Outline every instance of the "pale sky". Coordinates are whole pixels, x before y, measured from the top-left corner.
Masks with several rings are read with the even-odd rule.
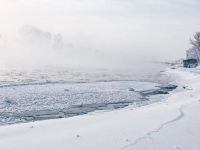
[[[74,66],[104,66],[129,66],[139,62],[173,60],[185,57],[185,51],[190,47],[189,40],[195,32],[200,30],[200,0],[0,0],[0,66],[6,66],[20,64],[42,64]],[[61,47],[54,47],[52,41],[56,35],[62,36]],[[50,33],[52,39],[48,40],[41,37],[40,33]],[[37,35],[35,31],[40,31]],[[25,27],[29,27],[28,31]],[[21,34],[22,29],[24,34]]]

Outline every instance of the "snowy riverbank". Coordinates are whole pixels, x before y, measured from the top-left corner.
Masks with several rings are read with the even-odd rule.
[[[62,150],[78,150],[82,149],[91,150],[95,149],[98,150],[164,150],[196,150],[200,149],[200,100],[200,73],[197,71],[189,71],[181,69],[172,70],[170,69],[164,73],[176,79],[174,82],[179,86],[171,95],[168,100],[137,108],[133,108],[129,107],[108,112],[103,112],[99,113],[97,112],[65,119],[52,120],[7,126],[0,126],[0,149],[7,150],[53,150],[57,149]]]

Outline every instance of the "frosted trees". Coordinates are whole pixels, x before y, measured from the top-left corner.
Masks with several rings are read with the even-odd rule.
[[[22,40],[23,44],[26,44],[26,46],[31,46],[28,48],[40,48],[48,50],[62,49],[63,45],[63,39],[61,34],[54,34],[50,32],[46,31],[43,30],[37,27],[33,26],[25,25],[27,26],[24,26],[19,30],[20,36]]]
[[[192,40],[191,41],[192,46],[193,45],[192,49],[195,51],[198,62],[200,62],[200,32],[198,32],[194,35],[194,39]]]
[[[194,35],[194,39],[192,40],[191,41],[192,46],[193,44],[193,48],[194,48],[198,51],[200,52],[200,32],[198,32]]]
[[[191,44],[193,45],[192,48],[191,47],[188,51],[187,49],[187,59],[196,59],[199,63],[200,61],[200,32],[197,32],[194,36],[192,40],[191,38]]]

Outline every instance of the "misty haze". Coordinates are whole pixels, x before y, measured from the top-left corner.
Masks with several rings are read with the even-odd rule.
[[[154,61],[175,60],[185,56],[185,50],[189,48],[189,44],[188,39],[198,30],[199,24],[199,12],[199,2],[196,0],[189,1],[177,0],[150,0],[147,2],[140,1],[120,0],[105,0],[101,1],[87,0],[74,1],[70,0],[60,0],[56,1],[50,0],[33,0],[29,1],[19,0],[15,1],[11,0],[4,1],[0,0],[0,22],[1,20],[0,37],[1,67],[47,66],[77,67],[98,68],[133,68],[137,65]]]
[[[82,149],[87,150],[145,150],[149,149],[156,150],[196,150],[200,148],[200,122],[199,118],[200,82],[200,8],[200,0],[194,0],[71,0],[0,0],[0,149],[7,150],[36,150],[40,149],[47,150],[78,150]]]

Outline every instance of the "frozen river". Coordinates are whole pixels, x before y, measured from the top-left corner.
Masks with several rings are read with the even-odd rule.
[[[152,100],[147,96],[161,93],[166,95],[166,91],[157,92],[153,91],[159,89],[160,83],[152,82],[153,78],[148,76],[149,82],[144,77],[139,80],[133,80],[137,77],[130,73],[132,72],[122,73],[117,72],[113,73],[103,71],[97,72],[55,71],[43,71],[36,70],[29,72],[16,71],[16,70],[8,71],[1,71],[0,78],[0,125],[25,122],[40,120],[68,117],[83,114],[97,110],[104,110],[121,108],[133,104],[137,106],[147,104]]]
[[[20,85],[1,87],[0,90],[0,114],[1,112],[0,121],[3,123],[10,123],[23,122],[35,120],[39,120],[51,118],[66,117],[81,114],[100,109],[109,109],[118,108],[126,106],[131,103],[143,101],[143,97],[138,93],[138,91],[151,89],[155,88],[159,84],[146,82],[128,81],[112,81],[110,82],[102,82],[80,83],[50,83],[42,84]],[[133,91],[134,88],[137,91]]]

